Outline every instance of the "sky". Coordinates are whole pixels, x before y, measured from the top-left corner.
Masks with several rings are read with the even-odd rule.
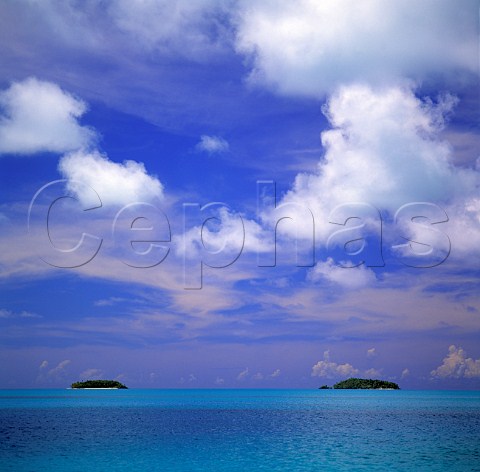
[[[0,388],[63,388],[78,380],[109,378],[137,388],[318,388],[353,376],[395,381],[404,389],[480,389],[480,0],[378,0],[142,1],[4,0],[0,10]]]

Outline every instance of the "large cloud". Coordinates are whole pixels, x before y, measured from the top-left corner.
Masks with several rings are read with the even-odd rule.
[[[283,94],[294,94],[318,97],[330,92],[340,84],[355,82],[388,83],[401,77],[421,78],[426,72],[441,73],[457,70],[478,73],[478,2],[474,0],[461,0],[454,2],[447,0],[405,0],[398,2],[379,0],[365,0],[358,2],[347,0],[328,1],[306,0],[288,1],[270,1],[244,3],[239,13],[237,43],[237,51],[250,55],[253,59],[254,68],[251,74],[251,80],[271,87]]]
[[[448,116],[457,101],[449,95],[442,97],[435,103],[428,99],[420,100],[409,87],[392,87],[376,89],[366,86],[352,85],[342,87],[329,99],[324,109],[332,127],[321,134],[322,143],[325,149],[324,159],[320,161],[316,173],[302,173],[297,175],[293,187],[283,198],[283,202],[292,202],[310,208],[314,215],[317,233],[323,237],[333,228],[328,224],[330,211],[338,205],[353,202],[365,202],[381,210],[386,210],[392,214],[402,205],[412,202],[436,202],[448,205],[457,199],[464,200],[476,195],[478,182],[478,173],[473,170],[455,167],[451,162],[452,150],[448,144],[440,139],[440,133]],[[312,233],[308,225],[299,231],[307,237]],[[272,215],[263,215],[267,221]]]
[[[55,152],[59,153],[87,147],[94,139],[96,135],[92,129],[80,125],[78,120],[85,112],[87,108],[84,102],[64,91],[56,84],[31,78],[19,82],[15,82],[7,90],[0,92],[0,153],[29,154],[45,151]]]
[[[135,161],[128,160],[121,164],[110,161],[107,157],[102,155],[98,151],[87,153],[78,150],[78,152],[66,155],[59,161],[59,170],[68,181],[68,189],[75,193],[81,202],[89,203],[91,196],[85,193],[90,191],[86,186],[94,189],[98,194],[103,204],[124,205],[136,202],[145,202],[163,198],[163,187],[160,181],[147,173],[143,164]]]

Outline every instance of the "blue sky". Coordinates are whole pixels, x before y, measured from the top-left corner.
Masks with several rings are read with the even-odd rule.
[[[0,387],[63,387],[80,378],[116,378],[133,387],[313,388],[352,376],[382,378],[398,382],[404,388],[480,388],[480,303],[479,298],[480,184],[479,0],[335,1],[145,1],[32,2],[24,0],[0,5],[0,226]]]

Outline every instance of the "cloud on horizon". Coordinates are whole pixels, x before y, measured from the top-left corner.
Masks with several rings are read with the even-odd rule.
[[[324,352],[324,359],[316,363],[312,368],[311,376],[314,377],[331,378],[355,376],[359,373],[359,370],[355,368],[349,363],[339,364],[330,360],[330,354],[329,350]]]
[[[247,367],[237,375],[237,379],[238,381],[242,381],[246,379],[249,375],[249,368]]]
[[[104,371],[100,369],[94,368],[89,368],[80,373],[79,378],[82,380],[99,379],[103,376],[105,375]]]
[[[72,360],[67,359],[59,362],[53,369],[47,370],[49,365],[47,360],[42,361],[38,369],[38,374],[36,379],[36,383],[41,385],[44,384],[48,385],[50,384],[54,384],[58,382],[64,382],[70,365]]]
[[[457,348],[455,345],[450,345],[447,356],[443,359],[443,363],[438,367],[431,371],[431,377],[435,379],[442,379],[453,378],[457,379],[462,378],[480,378],[480,359],[467,358],[467,353],[460,347]]]

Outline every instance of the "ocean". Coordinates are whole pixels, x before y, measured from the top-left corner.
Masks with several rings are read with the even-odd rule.
[[[480,471],[480,392],[462,391],[266,390],[163,390],[132,389],[128,390],[0,390],[0,471],[312,471]]]

